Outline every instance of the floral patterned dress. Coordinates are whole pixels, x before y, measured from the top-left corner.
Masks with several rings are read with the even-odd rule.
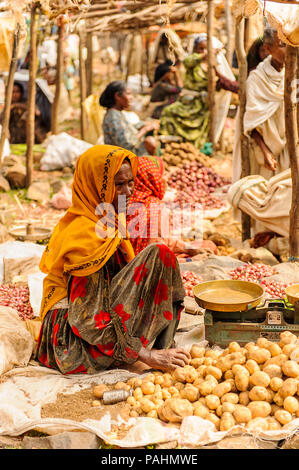
[[[171,345],[179,322],[182,304],[185,293],[176,256],[163,244],[152,244],[146,248],[127,265],[120,249],[113,255],[102,269],[91,275],[84,277],[70,277],[68,284],[68,309],[51,309],[45,317],[37,346],[36,359],[46,366],[60,370],[63,374],[80,373],[94,373],[98,371],[133,363],[137,360],[140,349],[149,345],[157,349],[168,349]]]

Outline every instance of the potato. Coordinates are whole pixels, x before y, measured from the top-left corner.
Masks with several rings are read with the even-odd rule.
[[[147,413],[147,417],[154,418],[158,418],[158,414],[156,409],[153,410]]]
[[[232,353],[239,351],[241,349],[240,345],[236,342],[231,342],[228,346],[229,352]]]
[[[180,396],[180,392],[178,390],[175,386],[172,386],[168,388],[168,392],[172,395],[171,396],[175,397],[176,396]],[[162,396],[162,393],[161,394]]]
[[[162,390],[162,388],[160,384],[156,384],[154,389],[154,393],[161,392]]]
[[[99,384],[93,388],[93,395],[97,398],[103,398],[103,393],[109,390],[108,386],[104,384]]]
[[[250,352],[251,351],[255,349],[257,349],[260,347],[256,346],[257,345],[253,342],[250,342],[248,343],[244,346],[246,350]]]
[[[163,385],[165,387],[169,387],[173,385],[174,381],[172,375],[169,373],[165,373],[164,375],[164,379],[163,384],[160,385]]]
[[[295,378],[299,376],[299,365],[297,362],[290,360],[288,360],[283,363],[282,368],[283,373],[288,377]]]
[[[266,389],[267,393],[266,401],[270,403],[270,405],[273,401],[275,394],[276,393],[269,388],[271,387],[267,387]]]
[[[184,367],[185,371],[185,379],[187,383],[192,383],[197,377],[197,372],[195,368],[189,365],[188,365]]]
[[[269,403],[264,401],[253,401],[248,404],[248,407],[251,412],[252,416],[253,419],[258,417],[265,418],[271,413],[271,407]]]
[[[284,397],[282,395],[280,391],[278,392],[274,395],[274,396],[273,400],[276,405],[280,407],[284,406],[283,405]]]
[[[268,431],[273,431],[280,430],[281,428],[281,424],[274,418],[273,417],[271,421],[268,421]],[[270,418],[266,418],[267,420]]]
[[[238,391],[236,387],[235,380],[233,379],[228,379],[224,382],[227,382],[231,384],[231,392],[235,393],[239,392]]]
[[[239,423],[247,423],[252,420],[252,415],[250,409],[249,410],[246,406],[240,405],[238,405],[233,413],[233,416],[236,422]]]
[[[216,395],[220,398],[225,394],[230,392],[232,387],[231,388],[231,383],[227,381],[226,381],[219,384],[212,390],[214,395]]]
[[[214,424],[217,431],[220,429],[220,418],[213,413],[209,413],[206,417],[205,419],[209,420],[210,421]]]
[[[249,399],[252,401],[267,401],[268,394],[266,388],[264,387],[258,386],[254,386],[249,392]]]
[[[209,395],[213,393],[214,389],[218,387],[218,385],[216,385],[211,381],[205,381],[203,382],[197,386],[198,389],[201,395],[205,396]],[[217,393],[216,394],[217,396]]]
[[[253,431],[267,431],[269,426],[267,420],[261,417],[255,417],[257,418],[253,418],[248,424],[247,422],[246,428]]]
[[[281,387],[283,383],[283,380],[281,378],[277,377],[272,377],[270,381],[270,388],[275,392],[277,392]]]
[[[204,360],[204,365],[209,366],[210,366],[217,363],[217,360],[210,357],[205,357]]]
[[[209,410],[205,405],[200,402],[197,402],[193,403],[193,415],[196,416],[200,417],[204,419],[209,415]]]
[[[154,401],[156,411],[157,409],[158,411],[158,408],[162,405],[164,405],[164,401],[163,399],[159,399],[159,400]]]
[[[293,360],[298,363],[299,361],[299,346],[297,345],[295,349],[290,353],[289,359]]]
[[[143,379],[143,381],[147,381],[152,382],[154,383],[155,379],[155,375],[152,373],[150,373],[146,375]]]
[[[206,350],[205,355],[206,358],[210,358],[215,359],[217,360],[219,356],[219,353],[216,351],[212,349],[208,349],[210,350]]]
[[[212,375],[218,382],[221,379],[222,375],[222,371],[218,368],[214,366],[207,366],[207,367],[204,373],[204,376],[208,375]]]
[[[243,364],[247,361],[245,357],[242,353],[238,352],[234,352],[227,355],[223,357],[223,356],[220,357],[216,364],[216,368],[217,366],[222,372],[226,372],[227,370],[231,369],[234,364]]]
[[[270,352],[272,357],[278,356],[278,355],[282,354],[282,350],[278,344],[271,341],[267,348]]]
[[[234,374],[232,370],[229,370],[225,372],[224,375],[224,379],[228,380],[229,379],[234,379]]]
[[[162,391],[158,392],[157,392],[152,395],[150,399],[152,400],[150,401],[154,401],[152,402],[156,404],[159,403],[162,399],[163,401],[163,396]],[[179,393],[177,390],[177,394],[179,397]]]
[[[201,404],[206,405],[205,397],[200,397],[198,400],[198,402],[203,403]]]
[[[139,388],[137,387],[141,387],[142,381],[141,379],[137,378],[135,378],[134,385],[134,389]]]
[[[194,386],[190,384],[187,384],[184,389],[180,391],[180,396],[182,399],[186,399],[190,401],[190,402],[194,402],[198,400],[199,394],[199,389]]]
[[[137,400],[132,396],[129,396],[126,401],[126,403],[130,405],[130,406],[134,406],[133,405],[137,404]]]
[[[162,391],[162,396],[164,400],[172,398],[171,397],[171,395],[167,388],[163,388]]]
[[[218,396],[216,395],[210,394],[212,395],[208,395],[205,397],[205,401],[208,408],[212,410],[216,410],[220,405],[220,400]]]
[[[177,381],[184,383],[186,382],[186,376],[185,372],[184,367],[177,367],[172,373],[173,378],[176,382]]]
[[[214,376],[209,374],[210,375],[206,375],[205,379],[206,381],[210,381],[216,385],[214,386],[218,385],[218,381],[217,380]]]
[[[163,375],[158,375],[160,376],[156,376],[155,379],[154,383],[157,385],[163,385],[164,383],[164,379]]]
[[[232,369],[231,369],[234,375],[239,374],[244,374],[249,377],[250,375],[249,371],[248,370],[246,367],[238,364],[236,364],[232,366]]]
[[[292,414],[297,412],[296,411],[299,409],[299,404],[297,398],[296,398],[292,396],[289,396],[284,399],[283,406],[285,410]]]
[[[135,381],[138,380],[136,377],[134,377],[130,378],[127,382],[127,383],[131,388],[135,388],[134,385],[135,385]]]
[[[227,431],[232,428],[235,424],[235,421],[231,413],[225,412],[224,412],[221,417],[219,427],[220,431]]]
[[[283,363],[288,360],[288,357],[284,354],[279,354],[278,356],[272,357],[268,360],[267,360],[263,366],[263,368],[264,368],[271,364],[275,364],[281,367],[282,367]]]
[[[143,393],[141,387],[137,387],[134,391],[133,394],[134,398],[138,401],[143,397]]]
[[[155,409],[155,405],[152,401],[145,397],[144,397],[139,400],[139,401],[141,408],[143,412],[147,413]]]
[[[275,413],[278,409],[282,409],[281,407],[273,403],[271,405],[271,415],[275,416],[274,415]]]
[[[268,340],[265,338],[258,338],[256,342],[256,345],[260,348],[265,348],[267,349],[269,345],[269,340]]]
[[[234,393],[225,393],[221,398],[221,402],[223,405],[226,401],[227,402],[235,404],[239,402],[239,399],[238,394]]]
[[[293,378],[289,378],[284,381],[282,386],[279,391],[281,395],[285,398],[288,396],[292,396],[296,394],[297,392],[297,381]]]
[[[175,382],[173,386],[179,391],[182,391],[180,390],[184,389],[184,384],[181,382]]]
[[[101,401],[99,400],[93,400],[92,403],[92,407],[97,407],[101,406]]]
[[[222,413],[227,412],[231,413],[232,415],[233,413],[234,412],[236,408],[236,404],[229,402],[225,402],[221,405],[222,407]]]
[[[193,344],[190,350],[190,354],[192,358],[199,358],[204,357],[205,353],[205,348],[203,347],[198,346],[197,344]]]
[[[162,415],[166,421],[177,423],[175,422],[180,423],[184,417],[193,415],[193,409],[192,405],[188,400],[177,398],[170,398],[172,399],[167,399],[162,407],[159,407],[158,412],[159,418],[162,408]]]
[[[247,391],[243,392],[242,391],[239,395],[239,403],[242,405],[247,406],[250,400],[249,399],[249,392]]]
[[[289,331],[285,331],[280,334],[280,340],[279,344],[281,348],[282,347],[287,344],[296,343],[297,341],[297,336],[293,334]]]
[[[152,395],[155,391],[155,386],[153,382],[149,381],[143,381],[141,385],[141,389],[143,394],[146,395]]]
[[[198,389],[198,385],[202,383],[203,381],[204,383],[204,379],[202,377],[198,377],[193,383],[193,385],[197,387]]]
[[[190,365],[196,369],[202,365],[203,365],[204,361],[204,357],[200,357],[202,358],[195,358],[190,361]]]
[[[271,364],[263,368],[263,372],[269,376],[271,380],[274,377],[282,378],[282,372],[280,366],[273,364]]]
[[[197,374],[199,377],[203,377],[204,375],[204,373],[207,367],[206,365],[201,365],[203,366],[199,366],[199,368],[197,370]]]
[[[134,410],[131,410],[129,414],[130,417],[139,417],[139,415],[138,411]]]
[[[244,373],[237,373],[235,376],[235,383],[237,390],[243,392],[247,390],[248,389],[249,381],[249,377]]]
[[[282,350],[283,354],[285,354],[290,359],[291,354],[297,347],[296,343],[290,343],[292,344],[288,344],[284,346]]]
[[[265,372],[261,371],[255,371],[250,377],[249,381],[250,385],[254,387],[255,386],[268,387],[270,383],[270,378]]]
[[[221,417],[223,412],[223,405],[221,405],[217,407],[216,411],[216,415],[219,417]]]
[[[257,348],[259,349],[250,351],[248,358],[254,360],[259,364],[263,364],[264,363],[271,358],[271,352],[264,348]]]
[[[284,410],[277,410],[274,415],[276,419],[280,424],[284,425],[292,421],[292,417],[290,413],[288,411]]]
[[[254,372],[259,371],[260,371],[260,368],[256,361],[255,361],[251,359],[248,359],[245,365],[251,376]]]

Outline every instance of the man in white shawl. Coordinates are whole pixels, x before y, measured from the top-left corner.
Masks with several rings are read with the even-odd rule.
[[[286,142],[284,118],[284,79],[285,45],[279,38],[276,31],[269,26],[264,32],[264,40],[265,48],[269,54],[250,74],[247,80],[246,101],[246,108],[244,116],[244,131],[250,140],[250,163],[252,175],[260,175],[267,179],[289,168],[289,157]],[[241,161],[240,130],[237,118],[233,159],[233,183],[241,178]]]

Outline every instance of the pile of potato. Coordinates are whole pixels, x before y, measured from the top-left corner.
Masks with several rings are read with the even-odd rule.
[[[210,231],[205,231],[203,235],[203,239],[212,241],[217,247],[218,255],[223,256],[231,256],[235,251],[235,250],[231,245],[229,238],[222,235],[217,232],[213,233]]]
[[[164,150],[163,157],[164,165],[166,170],[173,166],[177,167],[183,164],[193,162],[191,161],[196,161],[207,167],[211,166],[212,159],[201,153],[189,142],[179,143],[172,142],[166,145]]]
[[[194,415],[211,421],[219,431],[227,431],[235,425],[242,425],[251,430],[263,431],[278,430],[299,416],[299,343],[296,336],[287,330],[281,333],[279,344],[260,337],[256,343],[251,342],[242,347],[236,342],[231,342],[226,350],[207,349],[194,344],[190,351],[192,358],[190,364],[167,373],[157,372],[150,373],[144,378],[130,378],[126,385],[133,389],[133,396],[127,397],[127,402],[130,406],[130,417],[144,416],[159,418],[165,422],[180,423],[184,417]]]

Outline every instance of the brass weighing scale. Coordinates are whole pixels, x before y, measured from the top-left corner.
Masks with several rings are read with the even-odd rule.
[[[277,343],[280,339],[280,332],[287,330],[299,336],[299,284],[289,286],[286,290],[287,299],[270,299],[264,300],[264,289],[258,284],[246,281],[232,280],[218,280],[200,283],[193,288],[193,293],[197,304],[204,309],[205,338],[211,345],[216,344],[225,348],[230,342],[235,341],[242,345],[251,342],[256,342],[257,338],[264,337]]]

